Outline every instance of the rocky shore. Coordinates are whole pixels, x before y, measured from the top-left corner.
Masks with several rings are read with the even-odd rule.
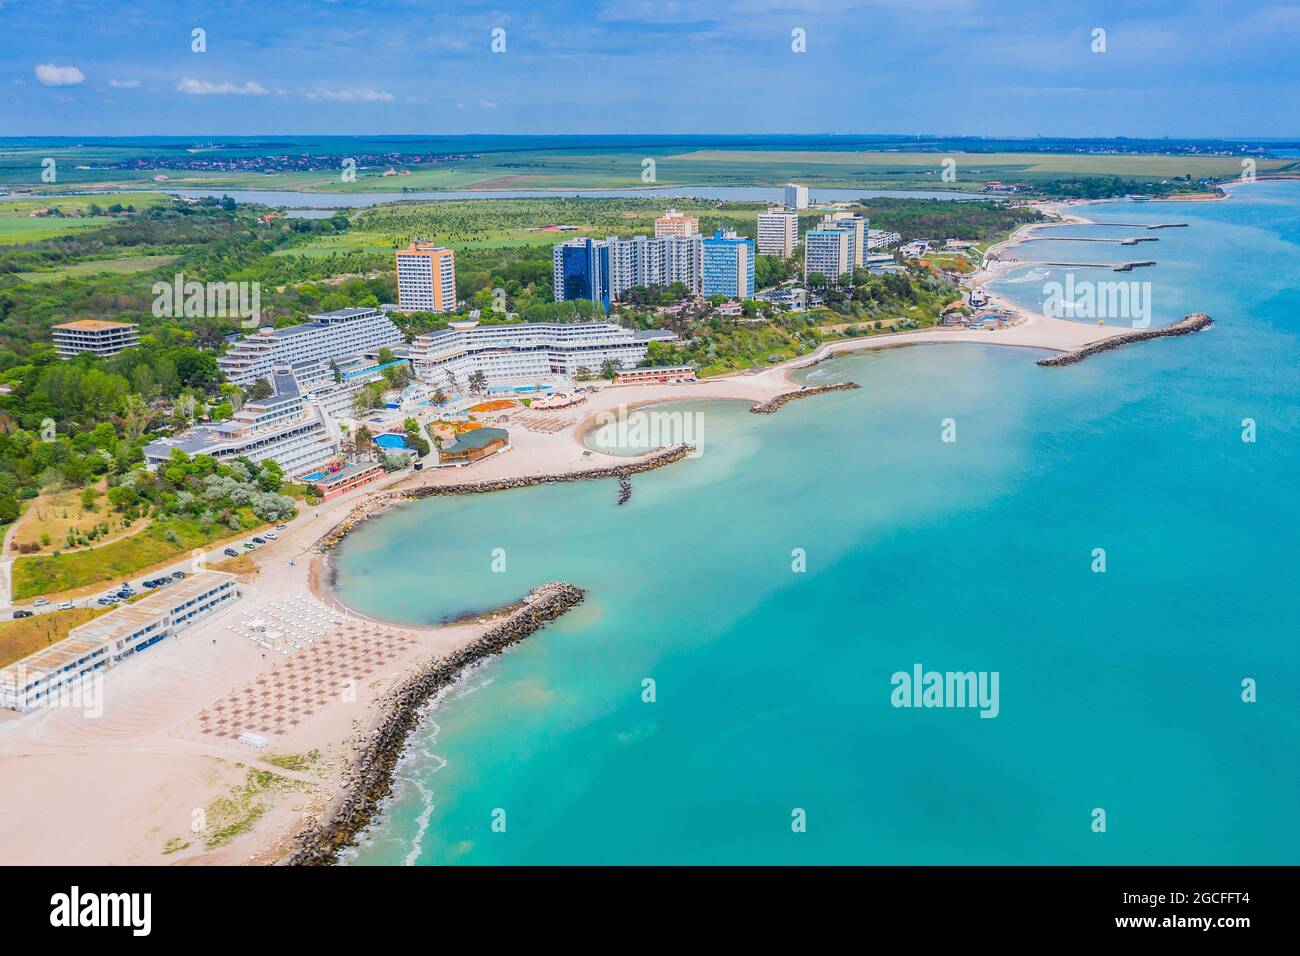
[[[451,685],[464,669],[523,640],[584,600],[584,590],[559,581],[536,587],[513,614],[468,645],[447,656],[424,663],[404,684],[388,693],[380,702],[384,714],[366,738],[343,781],[342,788],[320,819],[312,822],[295,837],[294,848],[283,862],[294,866],[329,865],[336,862],[339,851],[352,844],[359,833],[373,820],[383,799],[391,792],[394,771],[410,734],[418,725],[423,707],[437,694]]]
[[[1061,366],[1075,364],[1090,356],[1136,342],[1163,337],[1184,335],[1203,330],[1212,325],[1212,319],[1207,313],[1192,313],[1180,321],[1160,328],[1135,330],[1103,340],[1073,351],[1063,353],[1039,360],[1036,364],[1042,366]]]
[[[769,400],[751,407],[750,412],[758,414],[772,414],[792,400],[801,399],[824,393],[856,389],[860,387],[856,382],[843,382],[830,385],[812,387],[780,394]]]
[[[545,484],[609,478],[617,478],[620,482],[621,505],[630,495],[629,476],[653,470],[678,461],[694,453],[695,447],[683,444],[668,448],[640,461],[622,465],[567,472],[550,475],[534,475],[446,485],[431,485],[381,492],[371,496],[355,508],[341,522],[319,539],[316,547],[321,551],[330,551],[360,523],[381,513],[393,505],[402,502],[440,496],[486,493]]]

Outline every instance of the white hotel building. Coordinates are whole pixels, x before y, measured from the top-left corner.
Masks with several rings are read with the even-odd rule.
[[[450,329],[421,336],[411,345],[410,358],[418,378],[439,387],[449,386],[448,374],[453,377],[458,388],[464,388],[471,372],[483,371],[489,386],[515,387],[539,384],[555,377],[573,378],[582,367],[596,374],[607,360],[615,361],[623,369],[633,368],[645,357],[650,341],[676,341],[676,334],[663,330],[633,331],[609,322],[571,323],[522,323],[480,326],[474,321],[453,322]]]
[[[24,713],[52,707],[89,706],[89,697],[102,706],[102,691],[90,685],[88,681],[185,628],[198,619],[236,600],[240,596],[235,575],[213,570],[200,570],[165,588],[148,593],[139,600],[72,629],[68,636],[0,670],[0,707]]]
[[[218,361],[219,367],[229,381],[244,386],[259,378],[269,378],[273,372],[310,360],[323,360],[375,351],[382,347],[396,348],[403,344],[402,334],[390,319],[379,310],[370,308],[349,308],[310,316],[307,323],[278,329],[264,328],[234,343]]]
[[[320,402],[303,395],[294,374],[282,369],[270,376],[276,393],[265,399],[249,403],[229,421],[199,426],[179,436],[161,439],[144,447],[145,463],[152,469],[164,464],[177,447],[190,456],[202,454],[224,461],[243,455],[255,464],[272,458],[291,476],[301,475],[338,456],[342,437],[337,424]]]

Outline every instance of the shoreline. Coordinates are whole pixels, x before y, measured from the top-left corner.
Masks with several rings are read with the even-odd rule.
[[[565,582],[552,582],[532,589],[515,612],[473,641],[445,657],[428,661],[401,685],[387,693],[379,704],[380,714],[344,776],[343,783],[319,817],[311,820],[293,839],[294,849],[282,862],[288,866],[336,865],[339,852],[354,845],[358,836],[376,819],[386,798],[391,794],[395,770],[405,751],[406,742],[422,723],[427,704],[456,682],[468,668],[519,643],[585,600],[585,592]]]
[[[57,709],[15,722],[0,716],[0,769],[16,782],[0,796],[0,842],[8,845],[7,862],[205,864],[274,863],[302,851],[303,818],[323,822],[357,792],[356,760],[375,742],[365,734],[392,718],[394,700],[448,659],[466,652],[529,606],[524,602],[445,624],[414,627],[378,620],[348,609],[329,586],[327,553],[358,525],[404,502],[437,496],[482,493],[563,481],[621,478],[681,460],[687,445],[634,457],[610,455],[587,447],[581,440],[595,418],[611,410],[695,401],[744,400],[753,408],[853,386],[852,382],[799,388],[792,374],[843,354],[910,345],[970,342],[1069,353],[1127,334],[1127,329],[1098,327],[1037,315],[1007,304],[1003,307],[1021,321],[996,331],[933,327],[824,343],[814,352],[764,369],[679,384],[607,386],[593,394],[582,418],[554,411],[564,428],[545,434],[511,424],[512,448],[468,466],[474,480],[464,481],[458,468],[437,468],[391,477],[313,509],[305,505],[281,538],[258,551],[255,580],[242,586],[243,598],[136,661],[128,662],[106,681],[109,719],[97,723]],[[348,619],[383,640],[406,641],[376,672],[365,671],[355,701],[333,700],[308,720],[276,737],[264,752],[199,732],[195,717],[201,710],[290,669],[295,659],[269,660],[257,647],[226,634],[228,622],[258,611],[256,605],[296,594],[308,595],[346,609]],[[189,831],[191,811],[236,793],[251,770],[266,771],[294,786],[268,802],[264,812],[234,839],[213,848]],[[80,833],[39,832],[22,807],[47,805],[52,820],[76,817],[85,823]],[[319,761],[305,770],[287,769],[274,760],[320,752]],[[347,806],[372,814],[374,791]],[[105,796],[90,807],[75,796],[90,789]],[[1007,250],[1025,239],[1019,229],[997,246]],[[120,764],[123,753],[134,754],[128,767]]]

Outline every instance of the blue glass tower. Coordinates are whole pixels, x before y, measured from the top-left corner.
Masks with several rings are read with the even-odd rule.
[[[752,298],[755,290],[755,258],[753,241],[730,231],[725,232],[719,228],[712,237],[703,240],[702,292],[705,296],[722,295],[735,299]]]

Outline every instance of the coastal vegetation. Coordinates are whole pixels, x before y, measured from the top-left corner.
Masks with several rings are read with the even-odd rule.
[[[281,493],[284,473],[274,461],[263,461],[259,467],[241,457],[220,464],[208,455],[189,456],[175,448],[168,464],[152,473],[139,466],[107,477],[107,503],[111,514],[131,523],[146,515],[150,520],[143,530],[95,548],[66,552],[57,549],[49,554],[31,554],[15,559],[12,570],[12,588],[15,599],[70,590],[123,578],[217,542],[291,517],[297,512],[292,498]]]
[[[643,159],[654,158],[656,185],[780,186],[789,180],[829,188],[980,190],[987,181],[1023,182],[1033,187],[1058,179],[1112,175],[1150,184],[1173,178],[1226,178],[1241,174],[1239,155],[1226,144],[1215,155],[1202,145],[1165,140],[1013,140],[923,137],[773,137],[767,142],[713,137],[697,137],[690,141],[650,136],[637,143],[590,136],[585,144],[568,141],[550,148],[509,141],[471,152],[464,143],[446,139],[414,141],[395,151],[393,142],[355,138],[335,143],[312,141],[267,143],[264,156],[250,156],[246,144],[209,144],[200,158],[180,145],[77,144],[53,143],[12,147],[0,152],[0,181],[40,191],[40,162],[46,156],[57,159],[61,180],[48,191],[65,191],[68,185],[156,189],[158,175],[192,188],[295,190],[329,193],[360,191],[400,196],[411,191],[456,190],[620,189],[645,187]],[[1261,154],[1254,143],[1260,174],[1296,167],[1294,160]],[[343,156],[360,157],[355,181],[345,183],[337,172]],[[955,161],[956,180],[943,181],[944,159]]]

